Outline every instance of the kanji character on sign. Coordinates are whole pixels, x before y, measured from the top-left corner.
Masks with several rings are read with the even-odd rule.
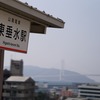
[[[20,40],[22,41],[26,41],[26,38],[27,32],[23,30],[21,30],[21,36]]]
[[[12,26],[7,26],[6,35],[6,37],[11,38],[12,38]]]
[[[4,36],[4,32],[5,26],[4,24],[0,23],[0,37],[1,35]]]
[[[18,28],[15,30],[14,31],[15,33],[13,37],[15,40],[18,39],[19,39],[19,35],[20,31],[19,32]]]

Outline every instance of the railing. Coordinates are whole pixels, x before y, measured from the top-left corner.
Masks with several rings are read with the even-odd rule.
[[[8,85],[3,85],[3,89],[15,89],[13,88],[17,89],[21,89],[19,90],[24,89],[34,89],[34,87],[32,86],[22,86],[18,85],[20,86],[16,85],[10,85],[12,86]]]

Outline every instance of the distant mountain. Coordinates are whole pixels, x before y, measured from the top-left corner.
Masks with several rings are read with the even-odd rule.
[[[87,83],[91,83],[96,82],[94,80],[90,79],[87,77],[78,73],[72,71],[64,70],[61,76],[60,74],[60,70],[59,69],[51,68],[42,68],[34,66],[24,66],[24,76],[28,76],[32,77],[35,81],[59,81],[74,82],[78,82]]]

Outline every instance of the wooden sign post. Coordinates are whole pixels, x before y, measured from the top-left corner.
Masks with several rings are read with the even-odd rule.
[[[0,100],[2,100],[2,93],[3,81],[3,71],[4,59],[4,50],[0,49]]]

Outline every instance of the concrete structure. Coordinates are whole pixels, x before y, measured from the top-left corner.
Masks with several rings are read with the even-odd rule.
[[[23,60],[11,60],[10,71],[12,76],[23,76]]]
[[[34,94],[35,82],[29,77],[14,76],[12,76],[8,78],[5,82],[3,86],[3,100],[34,100]]]
[[[91,100],[100,100],[100,85],[94,84],[85,84],[78,86],[79,92],[79,97],[83,97],[88,99]]]

